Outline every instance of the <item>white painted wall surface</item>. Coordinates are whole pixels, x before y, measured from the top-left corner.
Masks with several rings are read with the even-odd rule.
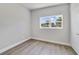
[[[6,48],[19,42],[28,38],[29,38],[31,33],[30,32],[30,11],[28,9],[16,4],[0,4],[0,50]]]
[[[74,50],[79,54],[79,2],[78,4],[76,3],[77,4],[73,3],[71,5],[71,43]]]
[[[63,5],[58,5],[53,7],[53,6],[50,7],[37,9],[32,11],[32,37],[38,39],[44,40],[45,41],[56,42],[62,44],[70,45],[70,14],[69,7],[70,9],[69,4],[61,4]],[[53,15],[63,15],[64,19],[64,28],[59,30],[57,29],[40,29],[40,17],[45,16],[52,16]]]

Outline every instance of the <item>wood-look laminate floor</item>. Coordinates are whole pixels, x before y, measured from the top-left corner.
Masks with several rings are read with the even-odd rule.
[[[3,55],[76,55],[75,51],[71,48],[67,46],[60,45],[46,42],[36,40],[30,39],[32,40],[29,40],[25,42],[24,43],[17,46],[3,53]]]

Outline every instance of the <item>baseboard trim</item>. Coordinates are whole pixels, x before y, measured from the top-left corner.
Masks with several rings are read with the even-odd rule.
[[[77,53],[75,54],[79,55],[78,51],[75,49],[74,48],[72,45],[72,49]]]
[[[33,37],[31,38],[33,39],[43,41],[52,43],[56,44],[63,45],[71,47],[71,45],[67,43],[58,42],[54,41],[52,41],[44,39]]]
[[[17,46],[18,45],[19,45],[32,38],[29,38],[31,37],[27,38],[23,40],[12,45],[8,47],[4,48],[0,50],[0,54],[1,54],[6,51]]]

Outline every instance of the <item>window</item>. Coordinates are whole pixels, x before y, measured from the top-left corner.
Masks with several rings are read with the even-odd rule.
[[[40,27],[41,29],[45,28],[56,29],[63,29],[63,16],[61,15],[58,15],[54,16],[50,16],[40,17]]]

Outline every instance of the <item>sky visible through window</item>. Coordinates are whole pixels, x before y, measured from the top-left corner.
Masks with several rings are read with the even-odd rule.
[[[56,23],[56,21],[58,17],[56,16],[44,16],[46,17],[41,17],[40,20],[41,25],[42,23],[46,23],[47,21],[51,21],[52,23]]]

